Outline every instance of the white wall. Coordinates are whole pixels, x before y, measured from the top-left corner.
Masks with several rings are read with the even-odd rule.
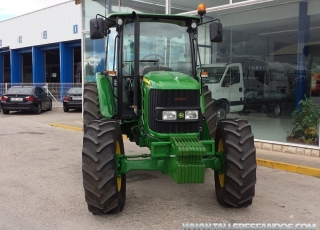
[[[70,1],[58,5],[37,11],[0,22],[0,40],[2,40],[2,45],[0,48],[7,47],[14,49],[60,42],[81,39],[81,33],[82,29],[81,20],[81,5],[75,5],[74,1]],[[74,35],[74,25],[78,26],[78,32]],[[42,36],[44,31],[47,31],[47,37],[45,40]],[[22,36],[22,42],[19,44],[19,36]]]

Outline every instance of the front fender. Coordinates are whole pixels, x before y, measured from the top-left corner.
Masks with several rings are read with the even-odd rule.
[[[100,110],[101,115],[106,118],[112,118],[116,111],[116,103],[113,91],[112,84],[111,85],[112,80],[110,76],[101,75],[100,73],[96,73],[96,81],[97,85],[99,102]]]

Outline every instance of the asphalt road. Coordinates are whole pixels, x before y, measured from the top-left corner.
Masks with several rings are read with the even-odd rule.
[[[125,208],[122,213],[116,215],[96,216],[88,212],[84,197],[82,182],[81,162],[82,132],[68,130],[50,126],[50,122],[58,121],[67,115],[70,120],[74,115],[79,116],[76,111],[66,114],[57,108],[50,112],[45,112],[39,115],[14,113],[7,115],[0,114],[0,176],[0,229],[12,230],[17,229],[31,230],[60,229],[181,229],[181,224],[187,222],[230,223],[315,223],[320,226],[319,214],[320,200],[320,179],[312,177],[258,166],[257,172],[258,182],[256,186],[256,194],[252,206],[242,209],[223,208],[217,202],[215,198],[213,171],[207,170],[205,184],[188,184],[178,185],[167,175],[156,172],[130,172],[127,176],[127,195]],[[147,149],[140,149],[132,143],[125,141],[126,154],[147,153]]]

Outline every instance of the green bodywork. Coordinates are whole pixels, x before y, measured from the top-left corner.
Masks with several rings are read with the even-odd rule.
[[[143,125],[146,132],[156,139],[168,139],[171,134],[166,132],[166,134],[153,132],[149,127],[148,122],[148,112],[149,96],[150,90],[154,89],[173,90],[182,90],[180,89],[189,90],[200,90],[200,85],[198,81],[188,75],[181,73],[176,72],[158,71],[153,71],[155,72],[150,72],[144,76],[142,88],[142,94],[144,99],[142,113],[143,113],[144,121]],[[146,146],[150,145],[149,141],[153,141],[148,139],[147,138],[147,142]]]
[[[153,142],[151,145],[151,154],[131,155],[117,155],[118,169],[117,173],[120,178],[121,175],[133,170],[148,170],[159,171],[165,174],[169,174],[174,179],[176,183],[203,183],[205,176],[205,168],[210,168],[222,172],[223,170],[223,154],[214,151],[214,141],[210,140],[200,140],[197,136],[181,134],[182,135],[172,135],[169,139],[169,141],[165,141]],[[145,158],[147,159],[129,160],[133,158]]]
[[[138,155],[117,155],[117,163],[118,167],[117,174],[119,177],[133,170],[148,170],[159,171],[164,174],[168,174],[178,183],[203,183],[205,176],[205,169],[208,168],[222,172],[223,170],[222,164],[223,158],[222,153],[215,152],[215,143],[209,135],[208,129],[205,121],[203,121],[203,137],[200,141],[200,132],[196,133],[183,133],[179,134],[161,133],[152,132],[148,125],[148,97],[150,90],[154,89],[173,90],[185,89],[192,90],[201,90],[200,83],[188,75],[176,72],[154,71],[145,75],[141,81],[141,91],[143,99],[142,114],[137,120],[131,121],[131,130],[127,133],[121,132],[129,136],[136,128],[140,132],[144,131],[140,134],[139,145],[142,147],[148,147],[151,152]],[[114,93],[117,89],[112,86],[112,77],[98,74],[97,72],[96,79],[101,113],[104,118],[110,119],[117,111]],[[204,99],[202,94],[200,100],[202,113],[204,113]],[[126,125],[130,121],[122,121],[122,126]]]

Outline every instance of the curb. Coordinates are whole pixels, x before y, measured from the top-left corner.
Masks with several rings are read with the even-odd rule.
[[[82,133],[83,129],[83,128],[71,126],[64,125],[55,123],[51,123],[48,125],[61,128],[75,131],[81,131]],[[126,135],[123,135],[123,140],[129,140]]]
[[[256,161],[258,165],[262,166],[276,169],[290,172],[297,173],[310,176],[320,177],[320,170],[319,168],[315,168],[304,166],[291,164],[287,163],[279,162],[268,160],[257,158]]]

